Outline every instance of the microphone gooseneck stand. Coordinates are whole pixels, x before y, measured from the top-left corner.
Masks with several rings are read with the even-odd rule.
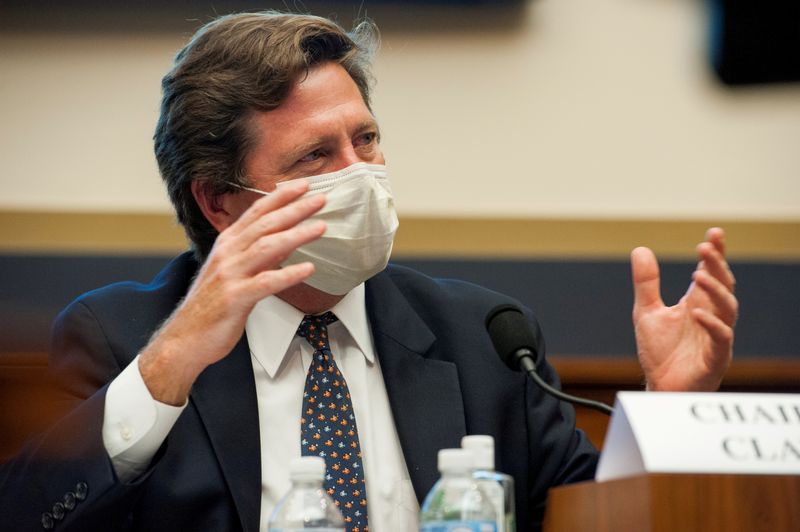
[[[544,381],[538,374],[536,370],[537,352],[536,354],[537,339],[522,311],[514,305],[500,305],[490,311],[486,319],[486,327],[496,351],[505,364],[514,371],[524,370],[531,379],[546,393],[558,399],[594,409],[608,415],[613,414],[613,409],[609,406],[600,402],[570,395],[554,388]]]

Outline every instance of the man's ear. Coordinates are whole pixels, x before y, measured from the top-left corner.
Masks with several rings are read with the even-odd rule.
[[[219,232],[221,232],[235,222],[238,217],[239,213],[233,212],[233,203],[229,197],[231,194],[219,194],[214,192],[212,188],[208,183],[196,180],[193,180],[191,184],[191,191],[199,208],[205,217],[214,228]]]

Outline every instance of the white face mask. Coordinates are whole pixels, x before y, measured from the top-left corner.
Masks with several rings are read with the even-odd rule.
[[[319,239],[297,249],[282,265],[286,266],[308,261],[315,265],[315,273],[304,282],[314,288],[333,295],[343,295],[385,268],[392,250],[394,236],[399,224],[385,165],[361,163],[356,163],[340,171],[308,177],[309,189],[306,195],[325,193],[327,201],[324,207],[310,219],[326,221],[327,230]],[[266,195],[270,193],[233,184],[240,188]]]

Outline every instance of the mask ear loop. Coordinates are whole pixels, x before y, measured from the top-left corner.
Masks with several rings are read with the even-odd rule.
[[[275,192],[268,192],[264,191],[254,188],[249,187],[230,181],[226,181],[226,183],[232,186],[241,190],[252,192],[265,196],[270,196]]]

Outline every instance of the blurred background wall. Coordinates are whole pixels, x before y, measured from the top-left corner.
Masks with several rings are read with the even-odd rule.
[[[464,7],[363,1],[362,13],[372,16],[383,30],[383,46],[375,61],[375,109],[384,130],[384,141],[401,215],[420,216],[797,220],[800,215],[800,149],[800,86],[787,84],[731,90],[717,82],[708,59],[709,19],[707,4],[697,0],[534,0]],[[0,209],[169,213],[154,161],[151,138],[158,111],[161,79],[176,52],[199,23],[211,19],[210,2],[183,2],[183,8],[157,8],[151,2],[109,2],[70,9],[55,3],[4,29],[0,38],[0,114],[3,126],[0,130]],[[335,14],[348,23],[361,2],[305,6],[316,14]]]
[[[435,274],[466,278],[516,295],[540,314],[553,352],[560,354],[633,354],[627,252],[636,245],[650,244],[664,260],[665,294],[674,301],[688,284],[694,246],[709,225],[724,224],[739,278],[743,310],[737,349],[745,355],[800,355],[800,340],[794,332],[800,306],[800,148],[800,83],[775,83],[731,87],[721,83],[711,67],[712,7],[699,0],[543,0],[492,2],[210,2],[182,0],[159,6],[148,1],[4,2],[0,5],[0,311],[6,330],[0,336],[0,350],[46,349],[49,321],[74,296],[99,284],[129,278],[146,280],[173,254],[186,248],[181,231],[175,227],[152,154],[152,134],[158,113],[160,80],[178,50],[197,27],[217,14],[265,7],[288,8],[337,17],[345,26],[360,14],[372,17],[381,29],[384,43],[375,61],[374,109],[379,119],[401,220],[394,258]]]

